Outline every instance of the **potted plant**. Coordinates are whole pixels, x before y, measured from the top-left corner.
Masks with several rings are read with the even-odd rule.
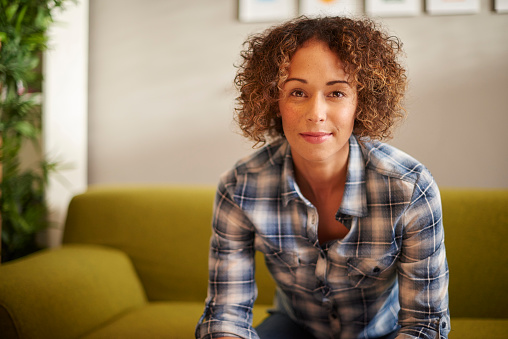
[[[42,110],[40,101],[41,83],[41,60],[42,52],[46,47],[47,39],[46,32],[52,21],[52,14],[56,8],[61,7],[65,0],[0,0],[0,210],[1,232],[1,256],[2,262],[18,258],[37,250],[36,233],[48,227],[45,191],[48,174],[56,165],[43,160],[40,144]],[[22,162],[21,157],[22,149],[30,142],[38,155],[28,164]]]

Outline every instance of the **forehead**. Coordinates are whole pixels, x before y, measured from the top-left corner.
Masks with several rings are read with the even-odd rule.
[[[289,73],[294,75],[294,73],[311,75],[315,73],[324,74],[331,76],[346,76],[344,64],[336,53],[332,51],[326,43],[319,40],[312,39],[307,41],[299,48],[296,51],[290,60],[289,67]]]

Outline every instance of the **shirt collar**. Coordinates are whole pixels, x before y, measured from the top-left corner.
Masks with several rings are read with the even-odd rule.
[[[349,140],[349,153],[348,166],[345,189],[339,213],[359,217],[364,217],[368,215],[366,192],[365,169],[365,163],[363,157],[361,148],[355,136],[352,135]],[[281,177],[282,199],[285,207],[293,199],[303,198],[295,181],[293,164],[290,147],[286,140],[284,145],[280,150],[283,155],[282,173]],[[304,199],[305,203],[308,200]]]
[[[281,179],[281,185],[282,189],[281,196],[282,194],[283,205],[286,206],[292,200],[300,198],[299,189],[297,184],[295,180],[293,163],[292,159],[291,150],[289,144],[286,139],[285,143],[283,155],[283,163]]]
[[[345,187],[341,205],[339,212],[343,214],[359,217],[364,217],[368,215],[366,188],[365,162],[363,157],[363,153],[360,145],[354,135],[352,135],[349,140],[349,152],[348,167]]]

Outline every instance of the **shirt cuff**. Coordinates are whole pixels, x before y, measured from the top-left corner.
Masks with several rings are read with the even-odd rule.
[[[259,337],[254,329],[250,326],[247,328],[241,327],[236,324],[232,322],[212,320],[203,323],[199,325],[196,330],[196,339],[212,339],[227,336],[233,337],[255,339],[259,339]]]

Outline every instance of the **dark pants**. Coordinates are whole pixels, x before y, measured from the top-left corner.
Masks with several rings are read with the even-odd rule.
[[[256,331],[261,339],[315,339],[308,331],[295,322],[284,313],[276,312],[265,319],[261,324],[256,327]],[[393,339],[397,336],[397,331],[384,336],[376,339]]]

